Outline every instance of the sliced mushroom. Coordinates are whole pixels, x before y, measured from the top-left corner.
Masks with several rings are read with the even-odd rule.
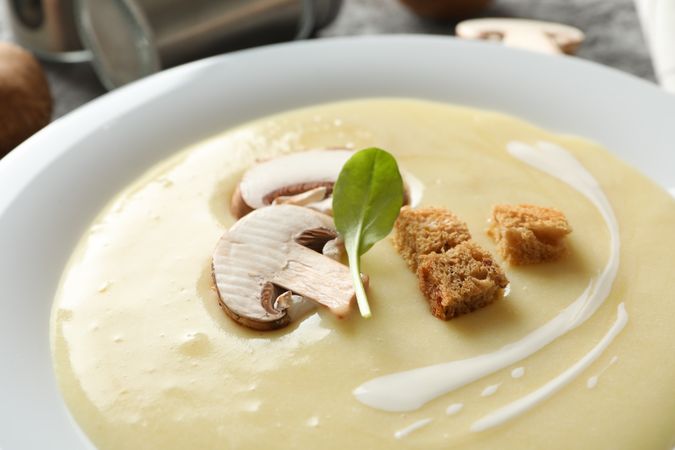
[[[259,163],[246,171],[233,195],[230,208],[233,215],[238,218],[242,217],[254,210],[272,204],[291,204],[308,207],[327,214],[332,214],[332,192],[334,184],[345,162],[353,155],[354,151],[339,149],[317,149],[282,156]],[[401,171],[406,185],[406,204],[413,204],[421,199],[422,184],[411,175]]]
[[[461,22],[456,26],[456,34],[460,37],[468,39],[499,40],[508,46],[522,48],[547,53],[558,54],[562,53],[573,54],[584,39],[584,33],[577,28],[557,23],[519,19],[495,18],[486,18],[482,19],[474,19]]]
[[[324,196],[314,201],[319,201],[332,193],[332,188],[343,165],[353,152],[349,150],[334,150],[322,149],[288,154],[256,164],[244,174],[233,196],[231,205],[232,213],[237,217],[241,217],[253,210],[272,204],[276,198],[296,196],[320,187],[325,188]],[[314,196],[322,191],[314,191]]]
[[[292,205],[274,205],[255,210],[238,221],[221,238],[213,254],[212,267],[214,279],[221,305],[227,314],[242,325],[259,330],[265,330],[283,327],[292,320],[291,307],[302,311],[302,303],[310,300],[327,307],[339,317],[347,315],[355,295],[348,267],[313,249],[320,249],[337,236],[331,217],[308,208]]]

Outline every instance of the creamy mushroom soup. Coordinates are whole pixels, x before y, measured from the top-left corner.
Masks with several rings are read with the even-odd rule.
[[[469,448],[473,449],[576,448],[648,449],[667,448],[675,443],[675,351],[673,254],[675,249],[675,201],[650,181],[589,140],[552,134],[505,115],[436,103],[399,99],[368,99],[317,106],[259,120],[195,145],[152,169],[112,200],[86,232],[67,266],[55,301],[51,325],[54,366],[64,396],[76,420],[99,449],[326,448]],[[211,257],[221,236],[235,221],[228,204],[243,172],[260,159],[316,148],[362,148],[380,146],[394,154],[402,168],[424,185],[419,204],[446,207],[467,222],[474,240],[495,255],[495,245],[484,233],[493,203],[532,203],[561,209],[572,227],[568,255],[557,262],[515,267],[501,263],[511,282],[506,297],[480,310],[445,322],[432,316],[415,278],[388,238],[378,243],[362,258],[362,271],[370,277],[369,297],[374,317],[365,321],[355,308],[341,320],[321,305],[279,330],[255,331],[236,323],[221,309],[212,278]]]

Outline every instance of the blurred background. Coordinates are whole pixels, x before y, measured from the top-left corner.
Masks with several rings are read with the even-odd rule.
[[[578,29],[571,46],[565,46],[548,31],[544,34],[518,28],[506,22],[507,30],[481,30],[485,25],[470,24],[464,33],[465,37],[488,39],[519,47],[537,47],[537,43],[550,53],[575,53],[577,57],[608,65],[650,81],[656,80],[649,43],[644,37],[645,17],[653,13],[651,3],[657,0],[289,0],[0,0],[0,44],[15,43],[37,56],[46,76],[52,102],[49,106],[52,120],[57,118],[113,88],[155,71],[204,56],[257,45],[290,40],[393,33],[422,33],[440,35],[455,35],[459,21],[486,17],[527,19],[565,24]],[[9,104],[2,101],[19,76],[18,57],[0,46],[0,124]],[[3,153],[3,143],[0,135],[0,157]],[[21,102],[11,108],[16,114]],[[663,0],[672,6],[675,0]],[[32,128],[44,125],[44,119]]]

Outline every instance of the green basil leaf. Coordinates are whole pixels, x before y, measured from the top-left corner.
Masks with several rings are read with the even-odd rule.
[[[369,250],[374,244],[388,235],[391,231],[402,206],[404,197],[404,185],[395,158],[387,152],[378,148],[368,148],[355,153],[344,165],[335,184],[333,194],[333,212],[336,228],[344,239],[359,308],[363,317],[370,317],[370,310],[360,274],[360,256]]]

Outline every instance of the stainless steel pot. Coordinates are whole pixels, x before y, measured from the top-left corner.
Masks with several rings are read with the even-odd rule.
[[[110,89],[117,87],[165,68],[202,57],[237,49],[286,40],[305,38],[332,21],[339,10],[342,0],[79,0],[76,12],[80,34],[85,46],[91,51],[95,68],[104,85]]]

